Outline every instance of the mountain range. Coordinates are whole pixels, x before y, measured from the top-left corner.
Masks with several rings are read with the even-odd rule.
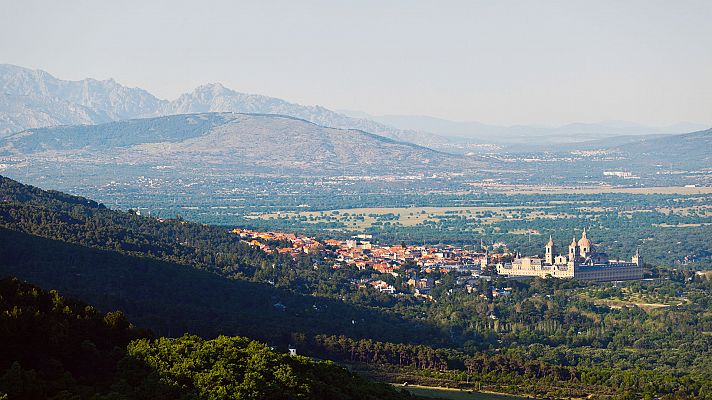
[[[61,165],[70,168],[97,166],[96,176],[103,176],[119,167],[138,166],[132,173],[142,177],[148,169],[171,168],[178,172],[204,177],[208,170],[226,176],[243,173],[291,176],[358,175],[398,175],[455,173],[479,177],[483,171],[521,171],[526,165],[516,161],[520,157],[477,156],[470,149],[481,145],[480,152],[541,153],[566,153],[579,150],[602,150],[618,154],[616,159],[623,163],[634,160],[647,170],[666,159],[680,160],[680,169],[708,168],[711,130],[681,136],[657,132],[646,134],[648,128],[623,122],[609,123],[608,128],[594,124],[574,124],[551,130],[533,127],[498,127],[475,123],[459,123],[427,117],[384,117],[377,121],[338,113],[319,106],[303,106],[271,97],[239,93],[218,84],[203,85],[173,101],[159,99],[143,89],[125,87],[112,80],[64,81],[43,72],[9,65],[0,65],[0,155],[12,158],[0,165],[1,169],[34,170]],[[508,142],[495,148],[477,144],[497,141]],[[614,129],[627,135],[610,135],[606,129]],[[613,167],[610,161],[601,160],[601,168]],[[428,133],[423,130],[436,131],[442,135]]]
[[[142,89],[122,86],[112,79],[106,80],[85,79],[78,81],[61,80],[42,70],[33,70],[6,64],[0,64],[0,136],[27,129],[61,125],[96,124],[128,119],[192,113],[221,112],[276,114],[291,116],[321,125],[337,128],[358,129],[394,139],[418,143],[442,141],[432,135],[394,128],[370,120],[350,117],[319,106],[303,106],[272,97],[236,92],[217,83],[202,85],[172,101],[160,99]]]
[[[509,144],[530,143],[534,137],[538,142],[549,144],[560,143],[564,144],[595,140],[618,136],[646,135],[659,134],[680,134],[710,128],[706,125],[691,123],[680,123],[664,127],[652,127],[625,121],[606,121],[595,123],[573,123],[560,126],[525,125],[502,126],[486,124],[473,121],[455,121],[429,116],[399,115],[371,115],[361,112],[343,111],[346,115],[374,121],[401,129],[422,132],[428,132],[447,138],[453,143],[474,142],[486,142],[500,144]]]
[[[698,124],[684,123],[662,128],[650,127],[623,121],[613,121],[598,123],[577,123],[556,127],[528,125],[502,126],[490,125],[477,122],[461,122],[426,116],[392,115],[376,116],[354,111],[335,111],[319,106],[306,106],[267,96],[237,92],[217,83],[202,85],[172,101],[160,99],[143,89],[126,87],[111,79],[105,80],[85,79],[78,81],[61,80],[42,70],[34,70],[7,64],[0,64],[0,136],[28,129],[61,125],[96,124],[129,119],[193,113],[226,112],[287,115],[328,127],[360,130],[397,140],[448,151],[464,152],[473,145],[492,143],[502,145],[531,143],[534,136],[537,143],[546,144],[581,142],[623,135],[676,134],[709,128]]]

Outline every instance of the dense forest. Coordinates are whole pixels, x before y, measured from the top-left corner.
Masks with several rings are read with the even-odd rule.
[[[590,283],[558,279],[510,281],[495,277],[477,280],[466,291],[456,274],[431,273],[438,283],[427,300],[407,294],[393,296],[352,285],[361,278],[380,278],[400,287],[403,278],[350,268],[334,269],[316,254],[294,258],[257,252],[223,229],[174,219],[164,220],[108,209],[92,201],[55,192],[47,192],[3,178],[0,184],[0,273],[61,290],[105,310],[123,309],[128,319],[163,336],[178,337],[187,332],[208,339],[223,335],[243,335],[283,349],[291,343],[300,353],[343,363],[378,379],[396,382],[408,381],[556,397],[604,395],[614,398],[712,398],[712,316],[709,311],[712,297],[712,278],[696,271],[648,265],[647,280],[623,283]],[[181,339],[199,349],[207,342],[190,335]],[[178,342],[142,341],[147,346],[167,348]],[[148,352],[160,364],[161,350]],[[506,289],[507,295],[493,296],[493,292]],[[221,337],[226,346],[239,345]],[[164,378],[184,381],[184,375]]]
[[[196,336],[185,335],[178,338],[153,338],[150,332],[133,327],[120,310],[103,314],[90,305],[63,297],[56,291],[46,291],[16,279],[7,278],[0,280],[0,339],[4,345],[0,357],[0,398],[21,400],[48,399],[287,399],[309,398],[316,399],[406,399],[412,397],[406,392],[400,392],[387,385],[370,382],[331,363],[274,351],[264,344],[242,337],[221,336],[211,340],[204,340]]]

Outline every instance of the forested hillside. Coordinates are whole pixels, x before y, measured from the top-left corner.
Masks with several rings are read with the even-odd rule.
[[[0,274],[17,276],[43,286],[54,287],[105,309],[122,309],[134,322],[152,329],[161,335],[175,336],[187,332],[209,337],[221,334],[242,335],[284,345],[288,344],[295,333],[310,334],[342,334],[359,338],[377,338],[381,340],[401,342],[446,343],[446,335],[429,323],[412,319],[387,310],[347,303],[335,299],[303,295],[261,283],[226,279],[215,274],[178,264],[102,250],[98,250],[7,230],[0,228]]]
[[[0,339],[4,345],[0,356],[0,398],[17,400],[52,399],[290,399],[302,398],[323,399],[406,399],[412,396],[397,391],[386,385],[369,382],[330,363],[273,351],[265,345],[243,337],[220,337],[207,341],[188,334],[177,339],[162,338],[151,339],[151,333],[135,328],[119,311],[102,314],[90,305],[63,297],[56,291],[46,291],[15,279],[0,279]]]
[[[132,212],[127,213],[110,210],[94,201],[54,191],[44,191],[0,176],[0,225],[9,229],[85,246],[117,251],[125,254],[145,256],[190,265],[197,268],[237,275],[255,268],[268,260],[263,253],[239,241],[239,238],[229,236],[220,228],[174,220],[161,220],[149,218],[141,218]]]
[[[16,279],[6,278],[0,280],[0,338],[4,346],[0,354],[0,399],[5,392],[11,399],[45,399],[53,396],[86,393],[88,398],[91,394],[107,390],[114,378],[117,364],[125,354],[125,348],[131,340],[150,336],[149,332],[139,330],[129,323],[123,313],[117,311],[104,314],[88,304],[62,297],[57,291],[45,291],[35,286],[24,283]]]

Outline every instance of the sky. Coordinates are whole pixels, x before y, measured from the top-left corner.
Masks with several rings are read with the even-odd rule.
[[[567,123],[622,120],[660,127],[684,121],[712,125],[712,1],[601,0],[525,1],[419,1],[334,1],[206,1],[0,0],[0,62],[46,71],[61,79],[112,78],[125,85],[144,88],[161,98],[172,99],[206,82],[220,82],[236,91],[274,96],[301,104],[362,111],[371,114],[429,115],[448,119],[505,125],[526,124],[559,125]]]

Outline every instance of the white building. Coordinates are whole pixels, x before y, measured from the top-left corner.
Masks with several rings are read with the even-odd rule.
[[[587,233],[584,228],[581,239],[576,241],[575,236],[568,247],[567,255],[557,254],[557,249],[551,237],[545,247],[545,258],[535,257],[522,257],[518,255],[511,262],[496,264],[498,274],[513,277],[547,277],[570,278],[597,281],[610,281],[643,279],[643,262],[637,250],[630,262],[609,259],[606,253],[595,251],[593,244],[587,237]]]

